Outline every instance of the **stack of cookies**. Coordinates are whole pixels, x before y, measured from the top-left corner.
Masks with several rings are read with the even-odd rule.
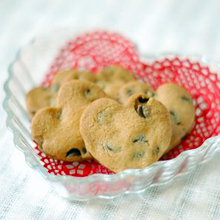
[[[147,166],[158,160],[164,154],[180,143],[185,136],[190,133],[194,125],[195,119],[195,109],[193,105],[192,98],[188,92],[177,84],[171,83],[164,84],[155,91],[149,86],[136,80],[131,72],[119,66],[109,66],[100,71],[96,74],[86,71],[70,70],[58,72],[53,79],[49,87],[37,87],[32,89],[26,96],[27,108],[32,119],[31,128],[33,137],[40,149],[48,155],[59,160],[70,161],[79,161],[93,158],[106,167],[115,172],[119,172],[128,168],[142,168]]]

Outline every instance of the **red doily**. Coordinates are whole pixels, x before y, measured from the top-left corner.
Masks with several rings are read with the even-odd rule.
[[[168,82],[175,82],[184,87],[191,93],[196,107],[196,123],[193,130],[180,145],[176,147],[163,157],[162,160],[167,159],[171,159],[175,157],[185,150],[199,147],[208,138],[219,134],[220,130],[220,80],[215,73],[211,73],[208,67],[201,66],[199,63],[194,63],[187,59],[182,60],[177,57],[170,59],[165,59],[156,61],[151,64],[145,64],[140,61],[140,57],[134,45],[127,39],[116,33],[111,33],[104,31],[95,31],[97,32],[87,33],[79,37],[68,43],[66,47],[62,49],[52,65],[50,70],[46,75],[43,85],[48,86],[57,71],[71,68],[86,69],[95,72],[104,66],[115,64],[122,66],[132,71],[137,79],[141,79],[155,89],[162,84]],[[95,173],[112,174],[114,173],[93,160],[78,162],[68,162],[60,161],[47,157],[44,153],[40,152],[36,145],[36,150],[44,167],[51,173],[58,175],[68,175],[84,177]]]

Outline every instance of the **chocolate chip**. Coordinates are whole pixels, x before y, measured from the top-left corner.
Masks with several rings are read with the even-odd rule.
[[[135,100],[135,106],[134,106],[136,111],[140,117],[147,118],[145,117],[149,116],[149,109],[147,105],[143,105],[139,103],[144,103],[148,102],[149,99],[147,98],[142,98],[141,96],[139,97]]]
[[[81,151],[80,153],[79,149],[74,148],[70,149],[66,154],[66,157],[71,156],[71,157],[74,156],[81,156]]]
[[[109,145],[110,144],[105,144],[103,147],[105,151],[110,151],[114,153],[117,153],[121,151],[121,150],[120,146],[119,148],[114,148]]]
[[[172,117],[176,117],[174,112],[172,111],[170,111],[170,114]]]
[[[86,91],[87,94],[90,94],[91,92],[90,88],[89,90],[88,88]]]
[[[85,92],[85,96],[90,96],[91,94],[91,90],[89,89],[88,88]]]
[[[140,142],[147,143],[149,142],[146,140],[144,135],[140,135],[140,136],[136,138],[133,142],[134,143]]]
[[[84,147],[82,150],[82,151],[85,155],[87,152],[86,148]]]
[[[104,144],[106,145],[103,145],[103,149],[106,151],[113,151],[113,150],[108,144]]]
[[[160,151],[160,148],[157,146],[153,151],[153,155],[155,156],[159,156],[158,155]]]
[[[34,115],[36,114],[36,111],[31,111],[31,114]]]
[[[134,154],[132,158],[138,160],[142,158],[144,156],[145,152],[146,151],[141,151],[139,152]]]
[[[185,96],[182,96],[181,99],[183,100],[191,103],[192,102],[191,99]]]
[[[138,107],[137,111],[140,116],[146,118],[143,111],[143,106],[138,106]]]
[[[113,149],[108,145],[106,145],[106,147],[109,151],[113,151]]]
[[[185,140],[187,138],[188,134],[186,134],[180,138],[182,139],[180,140]]]
[[[181,125],[181,123],[182,122],[178,121],[176,114],[172,111],[170,111],[170,114],[172,119],[177,125]]]
[[[137,113],[138,111],[139,116],[144,117],[142,118],[146,118],[143,112],[143,106],[138,106]]]
[[[40,149],[43,149],[43,142],[38,145]]]
[[[136,110],[139,116],[144,118],[148,117],[149,113],[148,108],[147,110],[147,106],[138,105]]]
[[[138,99],[140,103],[147,103],[149,99],[147,98],[138,97],[140,98]]]

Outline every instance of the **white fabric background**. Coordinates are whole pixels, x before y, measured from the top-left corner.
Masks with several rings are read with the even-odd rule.
[[[185,53],[204,54],[215,60],[220,60],[220,0],[124,0],[81,0],[77,1],[51,0],[19,0],[0,0],[0,102],[4,99],[3,84],[7,76],[7,67],[14,57],[17,50],[31,40],[34,36],[62,27],[70,26],[97,27],[118,30],[126,34],[137,43],[142,52],[153,54],[170,51]],[[6,129],[5,123],[6,115],[1,106],[0,108],[0,219],[106,219],[220,219],[220,169],[219,152],[210,162],[198,166],[196,170],[183,178],[178,178],[167,186],[150,188],[140,195],[127,195],[111,200],[100,200],[84,202],[69,202],[59,198],[44,179],[36,172],[26,165],[23,154],[14,147],[12,133]]]

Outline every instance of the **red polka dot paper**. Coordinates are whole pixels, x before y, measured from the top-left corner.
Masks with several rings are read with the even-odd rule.
[[[95,73],[99,69],[112,64],[123,66],[133,72],[136,78],[151,85],[155,89],[162,84],[169,82],[175,82],[187,89],[192,96],[196,109],[196,122],[193,131],[184,139],[180,145],[176,147],[161,158],[161,160],[168,160],[174,158],[182,152],[186,150],[198,148],[208,138],[220,134],[220,80],[216,73],[212,73],[208,67],[204,66],[197,62],[192,62],[188,59],[181,59],[177,57],[171,58],[165,58],[157,60],[152,63],[145,63],[141,62],[141,57],[137,50],[132,42],[119,34],[105,31],[93,31],[95,32],[86,33],[78,37],[67,43],[65,47],[61,49],[57,57],[54,61],[49,71],[46,75],[43,85],[48,86],[57,71],[73,68],[90,70]],[[39,150],[38,146],[35,147],[42,164],[48,172],[57,175],[67,175],[83,177],[97,173],[108,174],[115,174],[94,160],[90,160],[79,162],[65,162],[50,158]]]

